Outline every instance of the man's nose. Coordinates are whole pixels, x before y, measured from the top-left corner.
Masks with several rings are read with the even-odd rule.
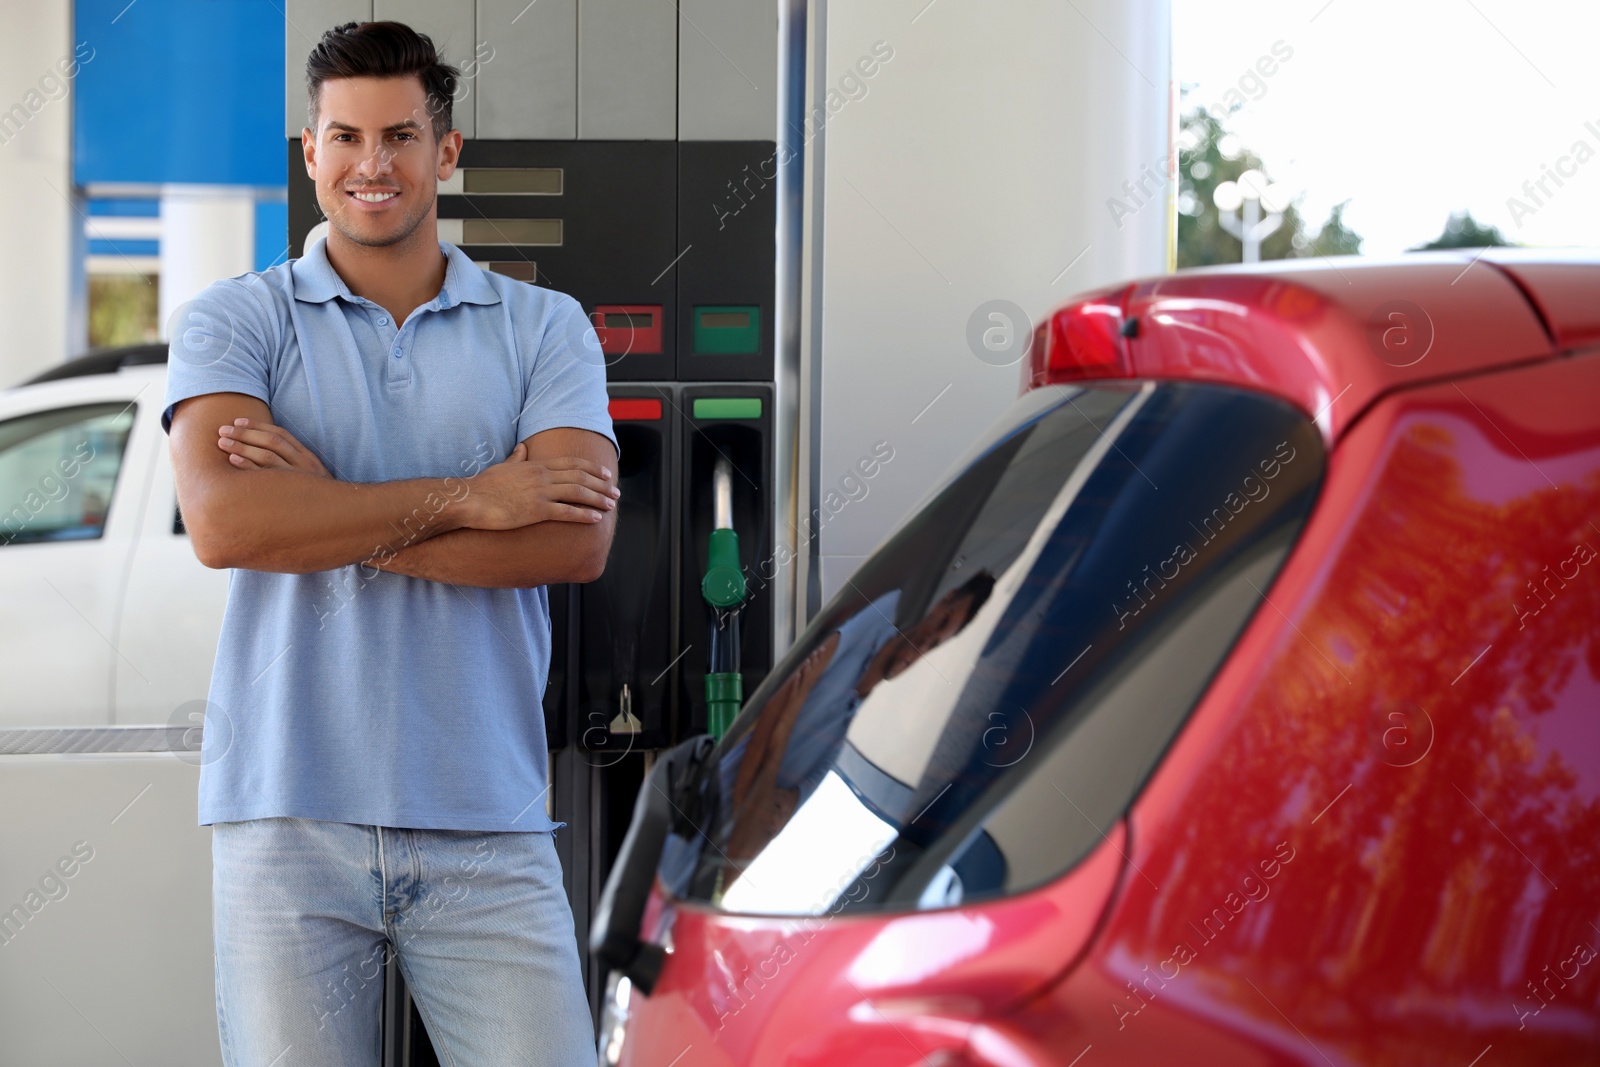
[[[358,172],[365,177],[371,178],[380,176],[388,173],[392,170],[393,152],[389,147],[380,145],[358,164]]]

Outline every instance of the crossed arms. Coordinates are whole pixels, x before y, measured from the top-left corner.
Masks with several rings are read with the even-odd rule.
[[[551,429],[529,436],[506,460],[466,477],[421,478],[378,483],[342,482],[328,473],[314,454],[274,421],[266,403],[245,394],[223,392],[191,397],[176,404],[171,422],[170,445],[180,508],[198,558],[205,566],[306,574],[356,563],[412,577],[489,588],[530,587],[554,583],[593,581],[602,573],[615,527],[616,457],[610,442],[600,434],[576,428]]]

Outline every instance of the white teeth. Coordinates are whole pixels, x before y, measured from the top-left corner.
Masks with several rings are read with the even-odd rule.
[[[358,193],[352,194],[357,198],[367,202],[382,202],[398,194],[391,193]]]

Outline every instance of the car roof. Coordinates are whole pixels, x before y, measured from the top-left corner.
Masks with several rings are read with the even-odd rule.
[[[1323,257],[1237,266],[1198,268],[1138,281],[1119,292],[1125,320],[1139,320],[1129,331],[1128,355],[1135,377],[1212,380],[1263,389],[1290,400],[1314,415],[1330,444],[1381,394],[1424,381],[1441,380],[1544,359],[1600,340],[1600,251],[1468,250],[1458,252],[1412,253],[1392,258]]]
[[[168,342],[142,344],[96,349],[48,369],[18,384],[24,386],[84,376],[115,373],[125,367],[164,364],[168,358]]]
[[[1488,251],[1484,258],[1512,278],[1536,307],[1559,348],[1567,350],[1600,342],[1600,250],[1559,250],[1495,248]]]

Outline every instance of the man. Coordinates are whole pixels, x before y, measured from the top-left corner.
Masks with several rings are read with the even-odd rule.
[[[597,339],[572,297],[484,272],[436,234],[436,184],[454,173],[463,138],[450,122],[457,69],[441,63],[430,40],[398,22],[365,22],[329,30],[307,60],[310,126],[302,132],[304,162],[330,230],[296,261],[212,284],[174,322],[165,413],[183,518],[202,563],[232,569],[208,712],[202,760],[199,823],[212,825],[218,1030],[228,1067],[377,1065],[382,967],[393,952],[443,1062],[457,1066],[593,1064],[594,1045],[572,922],[547,814],[547,754],[541,707],[551,642],[545,584],[591,581],[602,573],[614,527],[616,453]]]

